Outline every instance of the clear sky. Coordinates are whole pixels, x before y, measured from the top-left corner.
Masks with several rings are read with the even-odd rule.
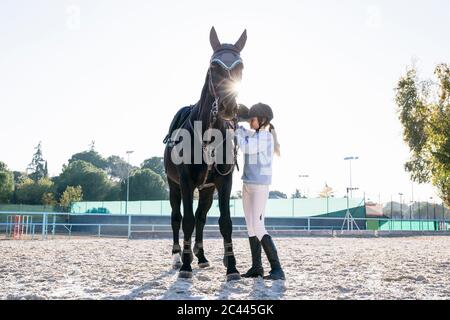
[[[136,166],[149,157],[162,155],[164,146],[162,142],[174,113],[182,106],[195,103],[199,98],[212,49],[209,44],[209,29],[214,25],[222,42],[235,42],[245,27],[248,31],[248,43],[242,54],[245,64],[240,102],[250,106],[258,101],[273,106],[283,156],[275,160],[273,188],[291,194],[297,187],[313,196],[327,183],[342,197],[349,182],[348,163],[342,159],[350,154],[361,157],[353,165],[353,185],[374,199],[388,200],[391,195],[397,200],[399,191],[410,199],[412,185],[402,166],[410,154],[403,141],[394,101],[394,86],[409,64],[415,63],[423,77],[431,77],[435,64],[450,61],[450,2],[446,0],[418,1],[414,0],[378,1],[343,0],[313,1],[216,1],[72,0],[1,0],[0,5],[0,157],[12,170],[25,170],[37,143],[42,141],[50,173],[55,176],[72,154],[87,149],[91,140],[95,140],[97,150],[105,156],[115,154],[125,157],[126,150],[135,150],[130,161]],[[414,197],[424,199],[435,195],[431,186],[414,184]],[[242,188],[237,173],[234,190]],[[298,179],[299,174],[309,174],[309,179]]]

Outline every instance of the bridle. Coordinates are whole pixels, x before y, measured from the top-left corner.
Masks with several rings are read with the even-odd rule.
[[[202,149],[206,159],[211,159],[215,158],[215,149],[210,150],[211,138],[211,130],[218,120],[219,106],[219,101],[220,97],[217,92],[213,79],[212,67],[208,69],[209,87],[211,94],[213,95],[214,101],[212,105],[209,118],[208,129],[209,135],[206,142],[202,140]],[[214,168],[217,173],[222,176],[226,176],[232,173],[235,167],[239,170],[237,159],[238,149],[236,136],[234,137],[233,156],[234,156],[233,163],[229,169],[222,173],[219,169],[217,162],[208,161],[208,168],[203,179],[203,183],[197,188],[200,190],[214,186],[214,183],[206,183],[208,177],[211,170]],[[210,63],[216,62],[227,71],[228,80],[232,80],[231,71],[238,63],[242,63],[242,61],[238,60],[233,63],[231,68],[229,68],[218,59],[214,59]],[[237,118],[237,111],[236,111],[232,120],[224,120],[227,125],[231,127],[227,129],[236,129],[238,121]],[[224,138],[219,145],[220,147],[224,142]]]
[[[208,71],[209,84],[208,84],[211,92],[214,98],[214,101],[211,110],[211,116],[213,124],[217,121],[218,113],[219,101],[220,97],[217,93],[216,88],[214,84],[213,77],[212,68],[210,67]],[[233,77],[231,75],[231,71],[237,64],[233,64],[231,68],[223,67],[226,66],[222,63],[218,64],[227,71],[227,78],[221,81],[227,80],[234,81]],[[237,117],[237,113],[235,110],[233,119],[230,121],[234,121]],[[219,61],[221,61],[217,59],[213,59],[211,63]],[[242,63],[241,61],[237,61],[237,62]]]

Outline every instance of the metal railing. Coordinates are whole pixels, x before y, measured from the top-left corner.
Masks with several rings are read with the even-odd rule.
[[[167,232],[171,231],[171,224],[159,224],[133,223],[133,217],[143,218],[139,215],[129,215],[127,223],[85,223],[57,222],[57,216],[70,216],[66,213],[18,213],[15,215],[40,216],[42,221],[35,221],[39,219],[33,219],[30,225],[30,231],[29,238],[33,240],[37,238],[39,233],[42,240],[48,239],[50,233],[52,240],[57,235],[69,235],[69,237],[75,234],[80,235],[94,235],[98,237],[107,236],[120,236],[130,239],[135,234],[144,233]],[[446,232],[450,231],[450,220],[440,219],[431,219],[427,220],[409,219],[365,218],[352,218],[360,230],[387,231],[399,231],[422,232],[426,231],[441,232]],[[349,230],[344,217],[303,217],[295,219],[296,225],[269,225],[265,227],[269,231],[308,231],[321,230],[342,231]],[[14,222],[9,220],[5,223],[0,223],[0,230],[9,231],[14,227]],[[205,232],[215,232],[219,231],[219,225],[205,225]],[[239,231],[247,231],[246,225],[234,224],[232,230]],[[0,212],[0,215],[5,214],[11,215],[11,212]],[[49,222],[49,216],[54,217]]]
[[[144,215],[149,214],[163,216],[170,215],[171,209],[169,200],[156,200],[152,201],[128,201],[128,205],[126,201],[92,201],[76,202],[72,204],[71,213],[84,214],[109,214],[126,215],[126,210],[129,214],[138,215]],[[266,209],[266,217],[277,217],[281,214],[291,217],[303,217],[310,215],[327,214],[347,209],[347,198],[320,198],[294,199],[268,199]],[[243,217],[244,213],[242,199],[230,199],[230,214],[234,217]],[[360,210],[365,204],[364,198],[353,198],[348,200],[351,210]],[[220,216],[220,208],[217,199],[214,199],[209,212],[209,216]],[[198,205],[198,200],[194,200],[193,204],[195,209]]]

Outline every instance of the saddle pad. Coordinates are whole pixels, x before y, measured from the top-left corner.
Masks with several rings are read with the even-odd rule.
[[[163,141],[164,144],[167,144],[169,142],[173,132],[178,129],[181,128],[188,118],[191,113],[193,106],[187,106],[182,108],[176,113],[170,125],[168,133]]]

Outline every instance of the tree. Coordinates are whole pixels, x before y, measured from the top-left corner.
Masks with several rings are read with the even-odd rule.
[[[237,190],[235,194],[231,196],[231,199],[242,199],[242,192],[241,190]]]
[[[38,205],[43,204],[44,194],[53,193],[54,188],[54,184],[50,179],[46,178],[41,179],[36,182],[29,178],[27,178],[17,185],[16,184],[15,196],[16,202],[22,204]]]
[[[89,151],[95,151],[95,140],[92,140],[90,144],[89,145]]]
[[[167,183],[167,179],[164,166],[164,161],[162,157],[151,157],[153,158],[146,159],[141,165],[141,169],[150,169],[156,173],[156,174],[160,175],[162,179]]]
[[[68,186],[63,193],[60,198],[60,204],[64,209],[68,211],[71,207],[74,202],[80,201],[84,198],[83,197],[82,187],[80,186],[72,187],[74,186]]]
[[[415,68],[408,70],[405,76],[400,79],[396,91],[396,102],[398,106],[398,115],[403,128],[403,137],[411,151],[411,159],[404,164],[405,169],[410,175],[412,180],[419,183],[431,183],[437,188],[439,195],[448,207],[450,207],[450,67],[446,64],[439,64],[434,71],[438,82],[426,81],[419,82]],[[437,86],[440,90],[434,90]]]
[[[68,165],[63,166],[63,171],[60,176],[56,179],[57,187],[57,194],[61,196],[68,186],[81,186],[83,191],[83,196],[86,201],[104,201],[113,186],[113,184],[108,178],[106,171],[100,169],[92,164],[81,160],[73,161]]]
[[[270,191],[269,194],[269,199],[287,199],[287,195],[279,191]]]
[[[9,171],[7,167],[4,163],[0,161],[0,203],[5,203],[9,202],[14,190],[14,178],[13,173]]]
[[[164,200],[168,198],[167,191],[165,188],[165,184],[162,178],[156,173],[149,169],[137,169],[132,172],[130,176],[130,193],[129,193],[131,202],[132,201],[149,200]],[[125,195],[127,188],[127,180],[122,180],[122,194]]]
[[[0,161],[0,170],[3,171],[8,171],[8,167],[7,166],[4,162]]]
[[[120,201],[125,199],[126,198],[122,197],[122,189],[121,184],[116,182],[112,182],[112,185],[106,196],[104,200],[107,201]]]
[[[297,199],[304,198],[304,195],[303,197],[299,189],[296,189],[294,194],[292,194],[292,199]]]
[[[319,197],[322,198],[327,198],[332,197],[334,196],[334,192],[333,189],[326,184],[325,185],[323,189],[319,194]]]
[[[28,174],[27,176],[26,172],[13,171],[14,182],[14,186],[16,186],[26,180],[29,179]],[[11,203],[15,204],[18,203],[16,196],[16,192],[14,191],[11,198]]]
[[[131,170],[132,166],[127,163],[124,159],[118,156],[114,155],[111,156],[106,159],[107,163],[107,171],[110,176],[122,180],[127,178],[129,170]]]
[[[53,206],[57,205],[57,202],[53,193],[49,192],[48,193],[44,193],[42,197],[42,204],[44,205]]]
[[[15,184],[19,184],[20,183],[24,180],[28,178],[26,172],[13,171],[14,181]]]
[[[31,162],[28,166],[27,171],[29,178],[30,178],[35,182],[37,182],[42,179],[48,177],[48,172],[47,163],[48,162],[43,159],[42,147],[42,143],[40,141],[35,149],[36,150],[34,154]]]
[[[105,159],[96,151],[91,146],[90,150],[74,154],[69,160],[69,164],[70,164],[77,161],[84,161],[91,164],[96,167],[105,170],[107,170],[108,166],[108,161]]]

